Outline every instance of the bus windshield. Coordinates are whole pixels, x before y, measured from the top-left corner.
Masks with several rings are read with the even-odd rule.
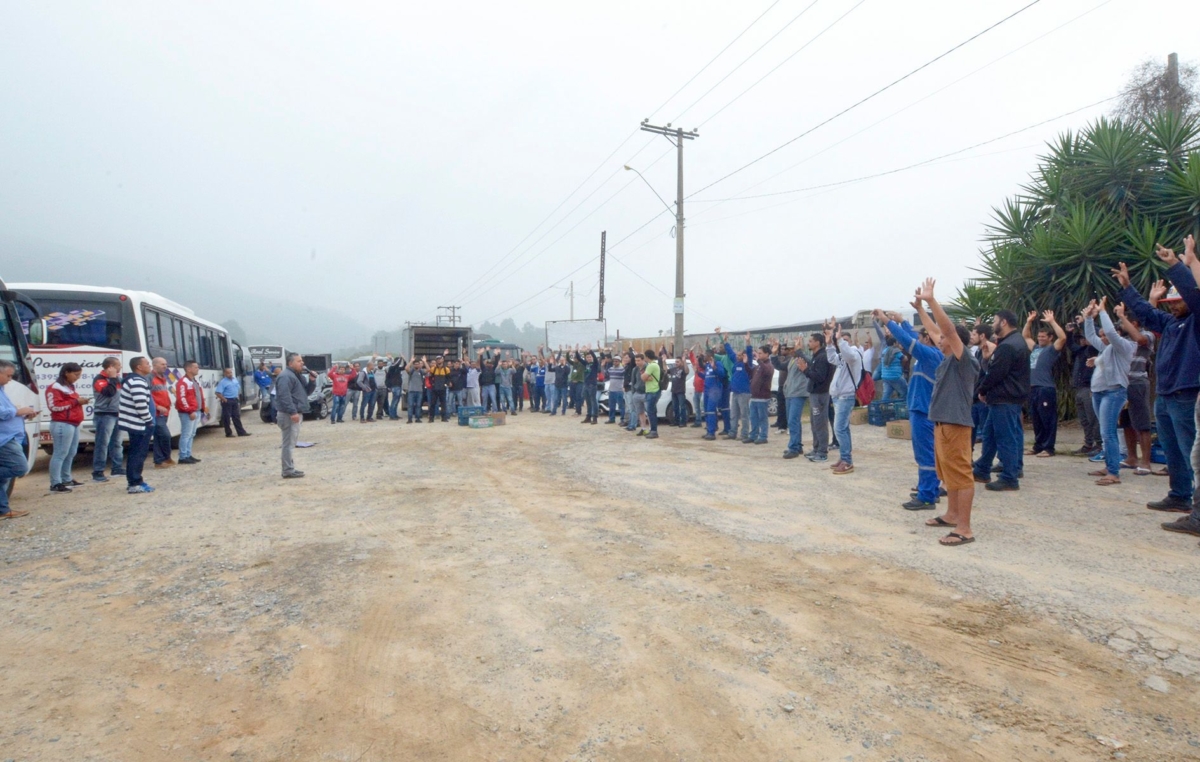
[[[90,294],[83,298],[72,296],[57,296],[52,292],[31,291],[29,295],[39,303],[47,324],[47,334],[45,344],[49,346],[67,346],[86,345],[115,350],[127,349],[137,351],[141,348],[128,302],[115,295]],[[22,307],[23,322],[29,318]]]
[[[25,371],[25,364],[24,359],[21,355],[21,347],[18,337],[15,321],[16,314],[8,304],[0,304],[0,360],[6,360],[13,363],[15,368],[14,380],[23,383],[28,383],[29,379]]]

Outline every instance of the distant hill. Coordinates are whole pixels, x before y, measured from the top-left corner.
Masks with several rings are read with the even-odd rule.
[[[0,237],[0,276],[7,282],[65,282],[153,291],[193,309],[199,316],[220,323],[235,321],[244,330],[248,343],[280,343],[297,351],[326,353],[341,347],[360,344],[372,334],[373,330],[345,313],[315,304],[285,300],[216,282],[201,275],[186,276],[166,260],[160,260],[151,268],[132,259],[104,254],[90,253],[50,243]]]

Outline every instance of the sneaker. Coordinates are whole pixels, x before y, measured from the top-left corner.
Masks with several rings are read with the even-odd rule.
[[[996,474],[1002,473],[1003,467],[999,464],[992,466],[991,473]]]
[[[655,431],[653,431],[646,434],[646,438],[649,439],[655,439],[659,438],[659,434]]]
[[[744,438],[739,441],[744,444],[752,444],[753,442],[754,441],[748,438]]]
[[[811,461],[809,462],[820,463],[825,463],[828,459],[828,455],[817,454],[815,453],[804,456]]]
[[[854,472],[854,466],[849,463],[842,462],[833,469],[833,475],[845,475]]]
[[[615,419],[611,420],[607,420],[603,423],[608,424],[612,424],[616,423]]]
[[[1174,532],[1191,534],[1200,536],[1200,522],[1193,521],[1190,516],[1185,516],[1173,522],[1168,522],[1161,525],[1164,530]]]
[[[644,429],[638,429],[637,432],[637,436],[646,436],[647,434],[646,430]]]
[[[1183,499],[1168,495],[1163,500],[1146,503],[1146,507],[1152,510],[1167,512],[1191,513],[1191,504]]]
[[[150,493],[154,491],[154,488],[147,484],[144,483],[140,485],[127,487],[127,493],[131,494]]]
[[[754,440],[754,444],[759,445],[763,445],[768,444],[768,440],[764,439],[760,440]]]
[[[783,459],[794,459],[800,456],[801,453],[794,451],[790,450],[786,450],[783,454]]]
[[[716,437],[715,435],[711,434],[705,434],[702,438],[703,440],[710,441],[715,441]]]
[[[991,483],[990,477],[984,476],[980,476],[977,472],[974,475],[974,481],[977,483],[984,484],[986,485]]]
[[[122,476],[126,475],[126,471],[122,469],[123,470],[118,470],[114,469],[111,473],[112,476]]]
[[[200,460],[190,456],[184,458],[180,458],[178,462],[180,464],[185,464],[189,465],[193,464],[197,464],[201,462]]]
[[[985,489],[992,491],[1019,491],[1019,482],[1008,482],[1000,480],[995,481],[990,481],[985,485]]]
[[[159,463],[154,463],[154,468],[158,469],[165,468],[169,468],[175,466],[176,462],[172,460],[166,460]]]
[[[935,509],[938,501],[930,502],[926,502],[915,498],[901,505],[902,508],[912,511],[923,510],[931,510]]]
[[[282,474],[282,478],[287,479],[291,479],[300,478],[304,477],[304,472],[298,470]]]
[[[71,481],[66,483],[68,487],[69,486],[73,488],[75,487],[84,486],[82,482],[72,479]]]
[[[73,491],[71,487],[61,483],[59,484],[51,485],[50,491],[56,493],[69,493]]]
[[[840,459],[830,466],[831,469],[835,469],[844,464],[844,461],[843,461],[839,458]]]
[[[15,510],[16,509],[0,514],[0,520],[21,518],[29,515],[29,511]]]
[[[93,474],[92,481],[96,483],[103,483],[108,481],[108,477],[107,477],[102,473],[97,474]]]
[[[1105,457],[1102,451],[1098,451],[1093,455],[1088,458],[1089,462],[1097,462],[1097,463],[1105,461]]]

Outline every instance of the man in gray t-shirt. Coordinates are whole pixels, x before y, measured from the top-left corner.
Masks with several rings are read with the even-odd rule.
[[[965,327],[954,324],[934,297],[934,280],[927,279],[917,293],[918,306],[924,300],[936,323],[938,345],[945,357],[937,369],[928,416],[935,425],[934,439],[935,459],[938,476],[947,489],[948,507],[947,513],[927,520],[926,526],[952,528],[951,532],[939,540],[943,546],[956,546],[975,542],[970,522],[975,487],[971,459],[972,404],[979,367],[978,362],[967,348],[971,337]],[[992,345],[988,344],[986,352],[990,355]]]
[[[1045,325],[1037,330],[1036,341],[1032,335],[1032,328],[1038,317],[1036,312],[1029,312],[1022,334],[1030,351],[1030,407],[1035,437],[1031,453],[1040,457],[1054,456],[1058,423],[1056,386],[1053,376],[1053,369],[1066,343],[1066,332],[1055,320],[1053,311],[1047,310],[1041,314]]]

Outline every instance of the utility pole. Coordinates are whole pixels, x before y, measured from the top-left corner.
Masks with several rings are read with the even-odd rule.
[[[602,231],[601,235],[600,258],[599,293],[599,312],[598,317],[603,322],[604,316],[605,292],[604,294],[605,276],[606,240],[606,231]]]
[[[1167,68],[1165,73],[1166,83],[1166,97],[1168,109],[1178,115],[1182,115],[1181,92],[1179,77],[1179,70],[1177,53],[1171,53],[1168,57]]]
[[[570,320],[574,321],[574,298],[573,281],[571,281],[569,287],[570,309]]]
[[[443,320],[448,324],[452,326],[458,325],[462,318],[457,315],[457,311],[463,308],[460,306],[439,306],[438,309],[448,311],[450,315],[443,315],[439,314],[437,317],[437,325],[443,324]]]
[[[660,126],[650,125],[648,119],[641,122],[641,130],[665,136],[674,143],[677,149],[677,190],[676,213],[676,290],[673,308],[674,318],[675,348],[678,352],[684,345],[684,300],[685,296],[684,285],[684,192],[683,149],[684,141],[694,139],[699,136],[697,130],[687,131],[670,125]]]

